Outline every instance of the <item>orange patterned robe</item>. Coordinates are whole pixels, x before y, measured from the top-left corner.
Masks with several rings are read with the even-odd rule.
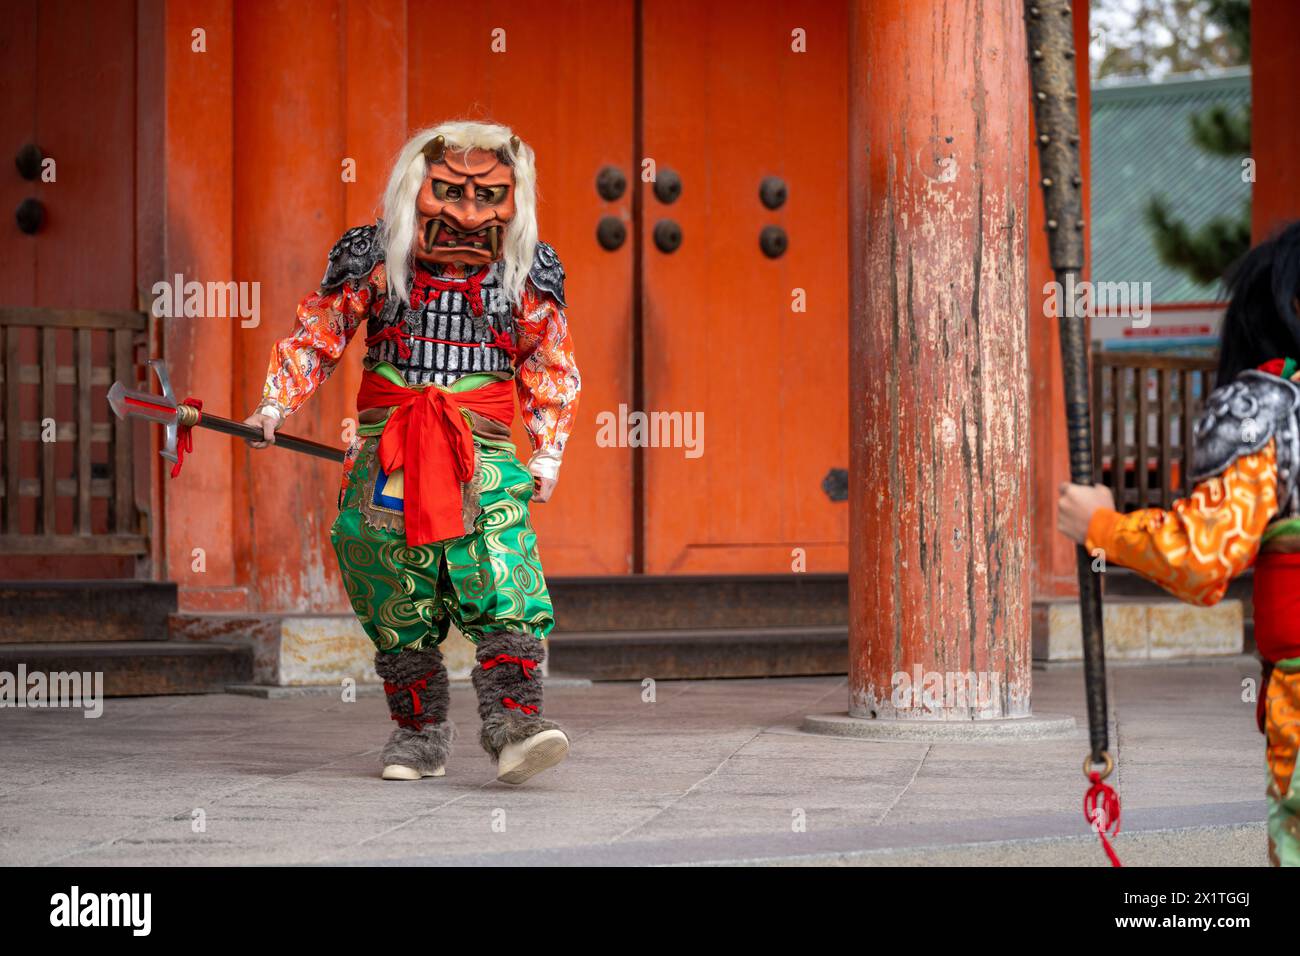
[[[1271,863],[1277,866],[1300,866],[1300,781],[1296,776],[1297,752],[1300,747],[1300,661],[1294,660],[1277,664],[1268,680],[1265,689],[1265,706],[1268,766],[1270,771],[1267,792],[1269,800],[1269,851]]]
[[[1145,509],[1126,514],[1100,508],[1091,518],[1085,544],[1090,553],[1102,552],[1106,560],[1130,568],[1184,600],[1199,605],[1212,605],[1222,598],[1231,579],[1255,562],[1265,531],[1278,512],[1278,468],[1275,444],[1272,440],[1258,452],[1237,458],[1222,474],[1197,484],[1189,497],[1177,501],[1171,510]],[[1266,665],[1261,716],[1267,743],[1269,856],[1274,865],[1300,866],[1300,796],[1297,792],[1296,765],[1300,739],[1300,658]]]
[[[1178,500],[1170,511],[1144,509],[1125,514],[1101,508],[1091,518],[1085,545],[1090,553],[1102,552],[1106,561],[1128,567],[1187,602],[1207,606],[1221,600],[1231,579],[1253,563],[1263,534],[1278,510],[1276,453],[1272,442],[1259,452],[1239,458],[1223,474],[1199,483],[1187,498]]]

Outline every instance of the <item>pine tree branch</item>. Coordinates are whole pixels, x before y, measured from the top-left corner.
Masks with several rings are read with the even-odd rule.
[[[1249,156],[1251,145],[1251,117],[1249,106],[1231,110],[1223,105],[1216,105],[1189,116],[1192,142],[1210,154],[1230,158]]]
[[[1250,210],[1248,201],[1238,217],[1215,217],[1193,230],[1185,221],[1175,218],[1164,197],[1152,196],[1144,210],[1146,223],[1161,262],[1187,275],[1199,284],[1211,284],[1221,279],[1228,267],[1250,248]]]

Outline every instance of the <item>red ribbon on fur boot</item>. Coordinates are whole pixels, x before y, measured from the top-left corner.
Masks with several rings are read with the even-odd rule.
[[[537,666],[537,661],[533,659],[528,659],[502,653],[483,661],[480,665],[484,671],[490,670],[499,665],[509,663],[517,664],[522,670],[525,679],[533,679],[533,672]]]
[[[409,684],[399,685],[386,681],[383,686],[386,695],[391,695],[409,691],[412,699],[413,711],[412,717],[403,717],[396,714],[390,714],[390,718],[403,726],[419,730],[426,724],[436,722],[436,716],[424,714],[422,704],[417,690],[427,690],[429,678],[436,674],[436,668]]]

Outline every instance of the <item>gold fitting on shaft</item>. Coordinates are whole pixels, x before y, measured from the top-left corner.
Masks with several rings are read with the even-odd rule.
[[[1099,779],[1104,781],[1112,772],[1114,768],[1114,763],[1112,758],[1108,751],[1102,751],[1101,755],[1104,768],[1100,773]],[[1095,765],[1090,752],[1085,758],[1083,765],[1083,771],[1085,778],[1090,779]]]
[[[199,423],[201,416],[201,412],[193,406],[182,403],[177,406],[177,421],[180,426],[189,427],[193,427]]]

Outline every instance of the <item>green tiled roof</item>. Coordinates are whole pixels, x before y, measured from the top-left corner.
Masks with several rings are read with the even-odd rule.
[[[1093,281],[1150,281],[1153,299],[1156,303],[1209,301],[1223,298],[1218,284],[1203,285],[1160,262],[1143,214],[1150,196],[1164,195],[1174,215],[1194,228],[1219,215],[1237,216],[1250,195],[1250,184],[1242,181],[1241,159],[1216,157],[1195,146],[1190,137],[1190,116],[1218,103],[1237,108],[1250,103],[1250,79],[1248,69],[1228,71],[1214,77],[1093,87],[1092,94],[1091,158],[1092,276]]]

